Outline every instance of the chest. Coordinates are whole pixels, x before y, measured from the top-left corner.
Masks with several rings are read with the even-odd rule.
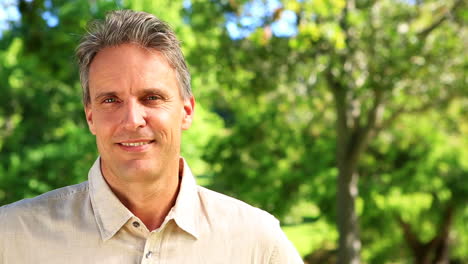
[[[95,263],[133,263],[156,264],[189,263],[193,264],[204,263],[222,264],[231,263],[268,263],[268,255],[258,241],[250,234],[239,232],[228,236],[222,230],[214,232],[202,232],[197,238],[172,225],[166,229],[159,232],[153,232],[149,235],[143,236],[130,228],[123,228],[110,239],[103,242],[97,227],[84,225],[71,228],[41,228],[18,231],[7,241],[7,247],[4,254],[2,263]]]

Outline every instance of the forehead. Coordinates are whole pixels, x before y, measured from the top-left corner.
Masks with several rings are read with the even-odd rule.
[[[90,65],[89,74],[89,81],[90,93],[93,93],[93,90],[99,90],[111,87],[114,89],[125,87],[144,88],[150,88],[141,86],[152,86],[156,85],[161,86],[170,86],[177,85],[175,70],[171,67],[166,58],[161,52],[154,49],[144,48],[136,44],[122,44],[117,46],[107,47],[98,52]]]

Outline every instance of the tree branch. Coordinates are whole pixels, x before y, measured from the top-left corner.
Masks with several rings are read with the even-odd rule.
[[[347,112],[347,108],[346,93],[345,89],[341,83],[337,80],[335,76],[333,76],[332,69],[333,66],[329,65],[329,68],[326,73],[327,80],[329,87],[331,90],[335,99],[335,101],[337,112],[337,117],[339,125],[343,130],[343,132],[348,133],[347,119],[348,117]]]
[[[451,94],[449,95],[448,95],[444,98],[437,101],[438,102],[429,101],[422,105],[418,107],[413,108],[409,108],[402,106],[395,111],[394,111],[392,115],[381,123],[376,125],[376,132],[387,128],[393,124],[401,115],[408,114],[412,114],[425,112],[434,107],[438,105],[440,105],[445,104],[449,102],[454,98],[455,98],[455,94]]]
[[[400,215],[398,215],[395,217],[401,228],[402,228],[404,237],[409,246],[413,249],[413,252],[418,252],[422,248],[422,244],[421,243],[415,234],[411,229],[410,225],[404,221]]]
[[[373,105],[370,111],[368,112],[367,123],[365,127],[365,132],[368,133],[373,129],[375,128],[377,121],[378,118],[381,111],[384,90],[381,88],[374,87],[373,91],[375,100],[374,101]]]
[[[438,244],[435,250],[434,263],[444,263],[443,261],[447,259],[448,257],[449,241],[448,243],[449,238],[450,228],[454,214],[455,208],[451,202],[447,206],[440,228],[439,235],[437,236],[438,240]]]
[[[403,231],[404,238],[409,246],[413,251],[416,263],[445,263],[444,260],[447,260],[449,243],[448,242],[450,228],[454,213],[455,208],[451,202],[449,202],[443,214],[441,222],[436,236],[428,242],[425,243],[420,240],[411,228],[410,224],[403,220],[400,215],[396,215],[396,219]]]
[[[368,111],[365,125],[358,124],[354,129],[349,143],[347,156],[354,164],[358,160],[360,155],[366,148],[370,139],[374,134],[376,126],[377,121],[382,111],[383,104],[382,102],[383,98],[384,90],[380,88],[374,87],[373,91],[374,95],[374,100],[372,108]]]
[[[338,167],[342,167],[345,161],[347,149],[347,147],[349,140],[349,128],[347,124],[348,117],[348,113],[347,111],[348,107],[347,100],[347,93],[346,89],[343,84],[339,81],[338,77],[334,76],[332,63],[331,61],[326,72],[326,77],[328,85],[332,92],[334,99],[337,116],[336,124],[337,144],[337,159]]]
[[[347,19],[348,19],[348,15],[349,9],[353,7],[354,5],[354,1],[352,0],[346,0],[345,3],[345,5],[342,11],[341,15],[339,19],[339,24],[345,34],[345,39],[346,47],[349,47],[350,39],[351,37],[349,33],[349,27]]]
[[[444,21],[448,19],[450,14],[460,5],[462,4],[462,0],[457,0],[450,9],[443,14],[439,19],[435,21],[430,25],[426,28],[422,30],[417,34],[420,39],[424,39],[435,29],[441,25]]]

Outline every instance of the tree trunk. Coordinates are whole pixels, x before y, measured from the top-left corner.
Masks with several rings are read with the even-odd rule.
[[[380,97],[374,101],[375,106],[370,111],[367,126],[361,126],[357,120],[352,121],[353,117],[349,112],[347,97],[348,87],[340,82],[340,78],[335,77],[331,71],[327,71],[327,78],[335,100],[335,107],[337,115],[336,126],[337,143],[336,148],[336,158],[338,170],[336,205],[337,215],[337,225],[339,237],[338,264],[360,264],[360,253],[361,245],[359,233],[359,223],[357,213],[356,215],[355,201],[358,195],[358,178],[357,165],[361,155],[365,150],[367,146],[371,131],[374,127],[376,118],[380,103]]]
[[[399,215],[397,219],[403,231],[404,237],[412,252],[415,264],[449,264],[449,232],[454,213],[454,209],[453,205],[449,204],[446,209],[442,217],[442,220],[438,232],[434,238],[427,242],[422,242],[413,231],[409,223],[405,222]]]
[[[344,164],[339,164],[339,169],[337,195],[337,220],[339,235],[339,243],[338,264],[356,264],[360,263],[360,252],[361,244],[359,234],[359,225],[355,207],[355,203],[358,193],[358,188],[357,184],[358,180],[358,175],[353,168],[353,164],[348,164],[345,160]]]

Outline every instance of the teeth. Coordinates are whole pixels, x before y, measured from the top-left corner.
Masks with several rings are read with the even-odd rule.
[[[133,143],[120,143],[124,146],[129,146],[133,147],[145,145],[151,143],[149,142],[137,142]]]

